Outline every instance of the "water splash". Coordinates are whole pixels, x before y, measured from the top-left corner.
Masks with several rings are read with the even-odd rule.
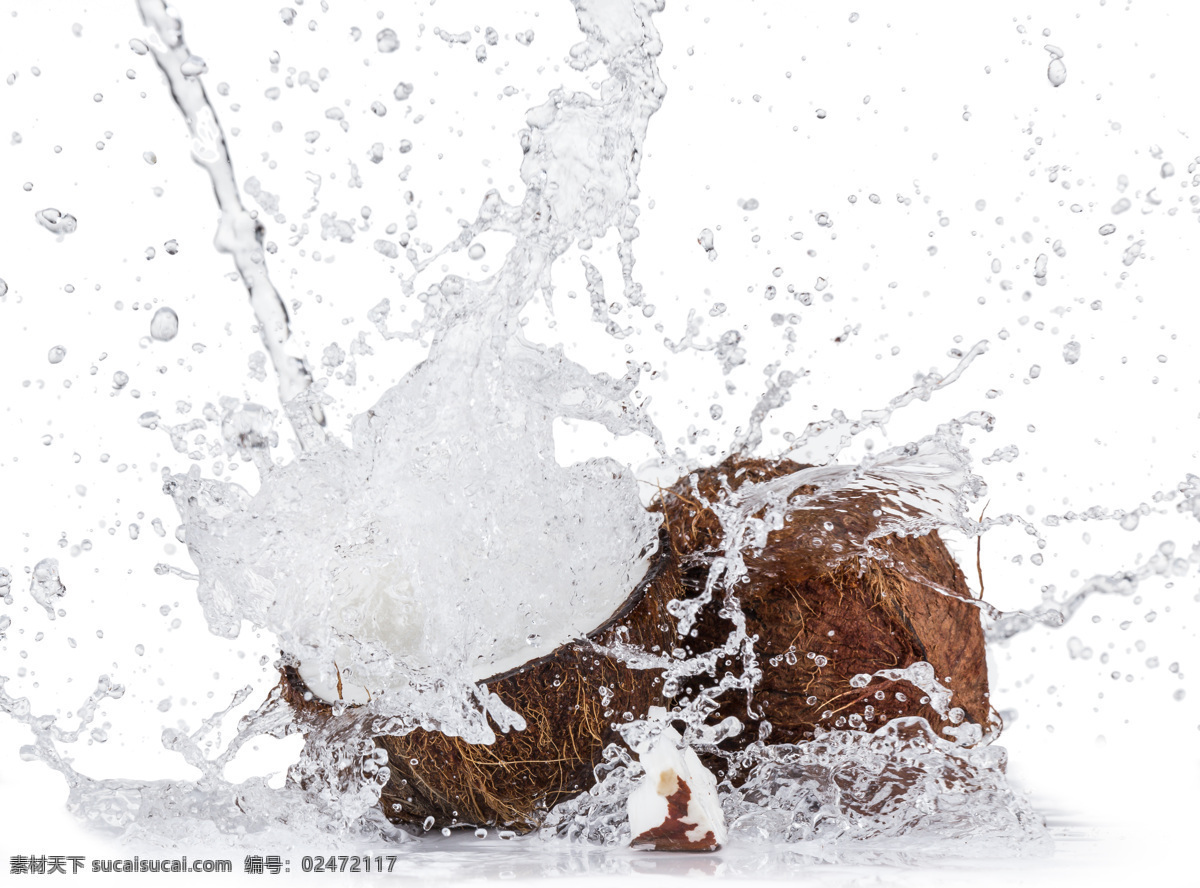
[[[56,617],[56,605],[67,591],[59,576],[59,563],[57,559],[47,558],[38,562],[33,569],[30,589],[30,593],[34,600],[45,610],[49,619],[53,621]]]
[[[289,827],[360,831],[388,776],[369,737],[421,727],[487,744],[494,728],[522,730],[525,722],[477,681],[588,631],[612,611],[634,586],[656,544],[657,519],[643,509],[632,472],[609,458],[560,467],[553,458],[552,422],[559,418],[596,422],[615,435],[645,434],[666,458],[666,447],[648,414],[632,397],[640,372],[634,364],[622,379],[590,373],[561,352],[525,338],[519,316],[537,292],[549,300],[551,267],[575,243],[619,232],[624,300],[644,308],[643,288],[633,277],[637,179],[648,123],[665,94],[654,60],[662,48],[650,19],[662,3],[641,1],[622,8],[575,4],[584,40],[571,50],[571,65],[581,71],[603,62],[609,76],[598,96],[559,89],[526,116],[521,174],[526,194],[514,205],[492,190],[457,239],[414,264],[400,289],[424,305],[408,331],[390,331],[388,298],[371,315],[384,337],[429,341],[429,356],[352,424],[352,442],[345,446],[320,431],[321,396],[302,360],[286,355],[287,313],[266,274],[261,228],[244,209],[230,170],[228,151],[178,20],[157,0],[138,4],[152,30],[144,43],[166,75],[193,136],[193,158],[210,174],[223,214],[217,247],[233,254],[280,378],[280,392],[305,453],[289,464],[277,465],[267,455],[273,415],[252,405],[225,408],[220,428],[226,445],[259,468],[260,490],[203,477],[198,468],[163,478],[184,523],[183,537],[199,570],[199,598],[212,632],[232,638],[245,622],[271,630],[310,688],[335,706],[332,719],[298,717],[276,695],[244,720],[233,742],[217,758],[205,758],[200,743],[228,709],[191,734],[169,730],[162,742],[204,775],[195,785],[92,781],[68,769],[52,746],[71,737],[40,731],[41,755],[70,779],[75,810],[116,830],[138,831],[190,793],[189,817],[225,833],[272,828],[281,806],[314,813],[307,826],[294,817]],[[702,596],[670,607],[682,636],[719,597],[735,629],[716,649],[680,659],[635,649],[620,654],[641,668],[660,668],[666,688],[715,671],[720,659],[738,657],[742,670],[724,675],[670,715],[686,722],[690,742],[711,747],[742,728],[736,718],[705,724],[722,693],[752,689],[763,673],[736,600],[727,594],[745,574],[744,550],[761,546],[791,511],[870,491],[882,495],[890,508],[845,557],[870,557],[872,541],[894,533],[920,534],[957,521],[983,490],[960,439],[965,426],[989,427],[991,416],[978,412],[954,421],[922,440],[849,465],[828,464],[703,501],[721,520],[725,535]],[[249,737],[307,733],[306,753],[290,770],[283,801],[261,781],[232,785],[223,768]],[[834,457],[865,429],[883,427],[896,411],[954,382],[988,346],[982,341],[946,377],[930,373],[881,409],[813,424],[793,444],[793,451],[832,433]],[[470,250],[484,233],[508,235],[514,242],[499,271],[479,282],[450,274],[418,293],[416,276],[447,253]],[[760,446],[764,419],[784,404],[797,374],[780,372],[734,445],[745,454]],[[692,320],[678,346],[715,351],[726,374],[746,360],[737,330],[701,346]],[[600,273],[584,262],[598,321],[608,312]],[[895,739],[858,741],[882,762],[899,755]],[[778,752],[760,752],[761,761],[740,763],[762,785]],[[666,712],[625,726],[626,740],[660,728]],[[179,451],[203,423],[166,428]],[[738,811],[753,782],[724,792],[732,813]],[[904,675],[943,696],[916,663]],[[397,49],[393,33],[379,36],[380,51]],[[622,330],[605,321],[605,332],[620,339]],[[700,241],[715,259],[711,233]],[[806,484],[816,492],[793,497]]]
[[[835,731],[806,744],[751,745],[738,761],[744,779],[719,786],[732,848],[768,844],[795,863],[815,862],[914,864],[950,857],[1000,857],[1045,856],[1054,846],[1037,813],[1006,784],[1006,752],[998,746],[967,748],[937,736],[922,718],[897,719],[871,733],[859,731]],[[624,812],[628,796],[639,784],[643,769],[626,751],[613,745],[596,771],[597,785],[579,797],[554,809],[543,828],[542,836],[610,847],[628,844],[629,834]]]
[[[492,737],[488,715],[502,728],[524,726],[494,695],[480,695],[474,683],[588,631],[615,609],[640,577],[656,542],[656,522],[642,507],[632,472],[609,458],[563,467],[554,462],[552,424],[560,418],[597,422],[614,434],[660,436],[631,394],[640,374],[634,366],[623,380],[590,373],[556,349],[529,342],[518,318],[535,293],[547,291],[549,267],[579,237],[601,237],[613,226],[622,231],[631,270],[636,175],[647,124],[663,92],[652,62],[658,50],[648,16],[658,7],[646,3],[602,18],[581,5],[580,26],[589,39],[572,50],[572,64],[582,69],[604,60],[610,76],[601,97],[560,91],[528,114],[521,174],[527,188],[522,204],[509,205],[493,190],[457,240],[416,265],[416,274],[447,251],[466,249],[481,232],[504,232],[516,240],[498,273],[478,282],[450,275],[420,295],[425,314],[408,335],[431,341],[429,356],[353,424],[350,448],[319,439],[308,443],[309,456],[284,467],[262,463],[262,486],[254,498],[238,485],[206,480],[197,471],[164,479],[187,527],[187,544],[201,574],[200,598],[212,631],[232,637],[244,621],[273,630],[286,652],[300,659],[304,680],[328,700],[350,697],[377,712],[485,743]],[[562,186],[579,175],[579,157],[586,158],[586,187],[576,192]],[[641,289],[627,276],[625,297],[636,302]],[[613,143],[593,140],[596,130],[617,134]],[[386,301],[376,311],[381,324],[389,312]]]
[[[305,756],[291,766],[284,786],[270,787],[267,778],[257,777],[235,783],[225,778],[224,770],[245,745],[259,737],[285,737],[300,730],[293,711],[276,692],[241,719],[231,740],[213,757],[206,752],[231,712],[247,700],[252,688],[242,688],[225,709],[214,713],[192,732],[169,728],[162,731],[162,747],[175,753],[202,775],[193,780],[94,779],[78,771],[59,749],[85,738],[103,741],[101,729],[89,729],[103,701],[122,699],[126,689],[101,675],[95,690],[75,712],[76,726],[63,729],[54,715],[36,715],[28,698],[9,696],[4,687],[6,679],[0,676],[0,712],[29,727],[36,741],[22,749],[23,759],[40,761],[61,774],[70,788],[67,807],[81,822],[127,840],[166,846],[182,841],[209,842],[253,836],[253,843],[275,841],[285,848],[301,836],[366,836],[404,842],[409,837],[390,826],[376,806],[386,774],[374,745],[343,733],[345,724],[336,723],[313,729],[312,749],[328,744],[330,752],[317,761]]]
[[[520,729],[522,722],[477,681],[591,627],[631,588],[653,546],[655,524],[640,508],[631,470],[610,459],[564,467],[554,464],[551,425],[557,417],[591,421],[618,435],[645,434],[664,453],[662,437],[636,394],[638,366],[619,379],[593,373],[521,333],[521,312],[538,293],[549,302],[551,269],[573,244],[619,231],[624,297],[633,307],[652,308],[632,273],[638,172],[647,123],[662,99],[651,3],[596,11],[581,0],[575,5],[586,40],[571,51],[580,71],[601,60],[610,74],[598,97],[560,89],[530,114],[522,137],[524,198],[514,205],[492,191],[456,240],[416,260],[399,290],[423,308],[406,331],[389,330],[391,299],[381,301],[370,317],[385,338],[429,342],[429,358],[355,421],[346,447],[327,437],[320,424],[329,400],[301,360],[287,352],[288,314],[266,275],[262,228],[246,212],[233,180],[223,135],[198,79],[206,66],[186,48],[178,20],[155,1],[140,4],[154,31],[139,51],[153,50],[193,131],[195,160],[209,172],[223,213],[217,245],[233,253],[279,376],[284,408],[305,454],[286,466],[272,462],[275,414],[254,404],[225,404],[204,421],[167,427],[156,410],[142,413],[141,425],[168,433],[177,452],[188,452],[187,435],[218,423],[226,453],[256,464],[262,481],[258,493],[193,472],[163,476],[184,521],[206,616],[217,634],[232,635],[246,622],[275,631],[287,652],[309,665],[309,683],[346,703],[328,723],[304,722],[273,696],[246,719],[235,743],[213,759],[203,752],[209,733],[244,697],[193,733],[168,731],[163,744],[202,772],[198,782],[93,781],[67,767],[54,746],[82,736],[29,715],[28,702],[4,698],[7,712],[32,727],[40,740],[30,755],[65,766],[75,811],[126,835],[191,837],[209,826],[221,835],[277,829],[395,836],[374,808],[386,769],[364,735],[422,725],[486,743],[494,727]],[[924,723],[894,721],[876,733],[844,732],[794,747],[759,746],[740,764],[747,781],[723,787],[727,813],[742,840],[798,843],[796,855],[822,859],[925,859],[938,853],[923,841],[974,839],[997,854],[1045,851],[1045,834],[1003,781],[1003,750],[937,738]],[[963,441],[964,431],[993,428],[991,413],[972,410],[915,442],[838,465],[855,438],[955,382],[988,347],[980,341],[946,377],[932,372],[883,407],[850,419],[838,410],[791,440],[788,453],[820,452],[822,466],[705,501],[721,518],[725,539],[701,599],[679,605],[673,615],[685,633],[704,607],[729,606],[736,629],[721,648],[682,660],[638,649],[619,650],[622,658],[676,683],[709,672],[727,656],[741,659],[741,675],[714,684],[681,711],[696,745],[713,745],[742,726],[704,723],[712,703],[726,691],[751,689],[763,667],[727,594],[745,573],[743,557],[794,511],[867,491],[883,495],[889,507],[845,557],[869,557],[881,538],[953,527],[972,539],[992,528],[1016,526],[1042,541],[1032,523],[1014,514],[973,521],[965,516],[987,493]],[[993,638],[1004,639],[1039,622],[1063,623],[1094,593],[1130,594],[1148,577],[1183,576],[1191,564],[1167,545],[1136,571],[1095,578],[1070,597],[1047,596],[1039,608],[1005,613],[981,602]],[[638,772],[619,747],[611,747],[592,793],[550,814],[549,833],[611,843],[622,839],[621,797]],[[249,738],[308,732],[306,751],[283,789],[228,782],[222,769]],[[451,275],[418,289],[417,277],[452,252],[483,260],[481,234],[514,240],[499,272],[479,281]],[[775,373],[729,449],[749,454],[761,447],[767,417],[786,405],[802,370]],[[746,362],[747,349],[736,329],[701,344],[694,312],[673,351],[713,351],[726,375]],[[594,318],[616,340],[628,334],[614,319],[597,266],[584,261]],[[917,664],[876,675],[907,680],[931,695],[939,712],[953,712],[951,695]],[[161,308],[151,323],[151,338],[166,342],[179,330],[174,311]],[[54,619],[49,568],[33,574]],[[394,31],[376,36],[380,53],[400,48]],[[344,242],[345,226],[329,215],[321,226]],[[710,228],[699,239],[710,261],[718,257]],[[1034,261],[1035,284],[1046,284],[1048,258]],[[399,259],[399,246],[380,239],[375,250]],[[470,415],[446,415],[446,405],[472,405]],[[1062,351],[1068,365],[1080,357],[1076,342]],[[1016,459],[1017,449],[997,448],[996,460]],[[393,95],[405,101],[413,88],[402,82]],[[534,607],[547,588],[566,591]],[[164,563],[161,573],[192,576]],[[170,311],[170,335],[158,318]],[[817,493],[793,497],[806,484]]]

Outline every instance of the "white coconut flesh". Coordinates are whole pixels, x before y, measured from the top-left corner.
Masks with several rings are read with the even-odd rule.
[[[402,661],[407,653],[421,649],[427,621],[419,618],[418,594],[408,574],[395,561],[376,571],[353,571],[335,597],[336,606],[329,611],[330,625],[337,637],[354,638],[357,644],[340,643],[331,655],[302,660],[297,671],[311,692],[326,703],[366,704],[389,684],[375,676],[363,682],[354,669],[364,647],[380,646]],[[649,567],[650,558],[642,558],[631,567],[595,565],[593,575],[598,595],[539,595],[534,608],[518,600],[513,610],[528,610],[531,618],[524,624],[501,626],[491,639],[480,644],[466,674],[470,681],[480,683],[547,655],[559,647],[582,638],[605,622],[623,603]]]
[[[666,727],[655,738],[638,747],[637,752],[645,773],[637,787],[628,797],[627,805],[632,847],[648,850],[712,851],[726,842],[727,832],[724,814],[719,801],[716,778],[701,762],[696,754],[674,728]]]

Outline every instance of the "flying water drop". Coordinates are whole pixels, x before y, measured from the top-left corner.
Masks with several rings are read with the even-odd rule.
[[[1052,86],[1056,88],[1061,86],[1066,82],[1067,76],[1066,66],[1060,58],[1053,58],[1049,64],[1047,71],[1047,77]]]
[[[391,28],[386,28],[377,33],[377,47],[380,53],[391,53],[396,51],[400,45],[398,37],[395,32]]]
[[[49,207],[35,213],[35,218],[38,223],[47,230],[60,235],[70,234],[77,229],[77,219],[69,213],[61,213],[57,208]]]
[[[168,307],[162,307],[156,311],[151,321],[150,329],[151,337],[158,341],[166,342],[174,339],[178,332],[179,326],[179,320],[175,311]]]
[[[199,57],[191,55],[180,65],[180,72],[187,77],[195,77],[207,72],[207,66],[205,61]]]
[[[30,592],[35,601],[45,609],[50,619],[55,619],[54,603],[65,594],[66,588],[59,577],[59,565],[57,559],[47,558],[38,562],[33,569]]]

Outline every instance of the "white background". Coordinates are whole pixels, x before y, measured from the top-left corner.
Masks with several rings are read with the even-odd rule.
[[[666,441],[695,460],[709,443],[722,451],[762,390],[766,365],[806,371],[787,406],[768,421],[767,454],[811,420],[878,407],[983,338],[991,345],[959,383],[900,413],[875,448],[911,441],[970,409],[994,412],[996,431],[967,435],[977,459],[1012,443],[1020,457],[977,467],[989,484],[987,515],[1022,514],[1045,534],[1044,564],[1033,565],[1034,540],[1015,527],[987,533],[981,550],[988,598],[1003,608],[1035,605],[1044,586],[1072,592],[1090,576],[1133,569],[1168,539],[1185,558],[1198,536],[1194,520],[1152,500],[1197,470],[1196,209],[1193,39],[1200,13],[1185,4],[1091,3],[869,4],[819,12],[784,3],[671,3],[655,20],[665,44],[658,66],[669,90],[646,141],[636,273],[657,309],[653,318],[622,314],[635,335],[616,343],[592,325],[576,259],[560,262],[552,330],[536,311],[530,327],[593,369],[623,374],[627,343],[659,373],[641,385]],[[155,747],[161,727],[199,721],[247,683],[270,687],[272,642],[249,631],[232,644],[207,635],[190,583],[153,572],[157,562],[190,567],[159,472],[189,467],[164,434],[137,426],[145,410],[182,423],[223,395],[275,406],[274,382],[250,379],[246,361],[260,346],[233,265],[210,246],[217,213],[204,172],[190,162],[185,128],[152,61],[127,47],[142,32],[134,4],[10,3],[0,9],[0,112],[0,276],[9,286],[0,308],[0,563],[14,573],[13,625],[0,648],[0,673],[41,712],[72,711],[106,672],[129,690],[102,709],[110,740],[70,750],[82,772],[108,776],[188,776],[189,770]],[[215,2],[179,6],[191,48],[209,63],[205,83],[228,136],[239,185],[252,175],[280,197],[284,223],[266,221],[272,276],[288,302],[298,301],[295,342],[317,367],[324,347],[366,330],[375,355],[359,358],[356,386],[332,379],[331,429],[339,431],[420,356],[415,348],[383,344],[364,315],[385,294],[399,302],[395,265],[370,247],[388,223],[418,216],[417,237],[440,247],[491,187],[520,195],[518,129],[554,87],[594,88],[563,60],[579,37],[569,3],[400,5],[379,18],[371,5],[307,2],[288,28],[274,5]],[[1146,583],[1136,599],[1094,600],[1062,631],[1035,630],[994,651],[994,700],[1017,715],[1004,736],[1014,777],[1064,840],[1054,862],[990,865],[997,879],[1049,883],[1077,870],[1106,883],[1133,871],[1166,878],[1181,861],[1200,783],[1200,714],[1189,674],[1196,648],[1197,586],[1194,574]],[[0,721],[0,798],[8,815],[0,853],[123,853],[70,823],[59,777],[18,757],[25,730]],[[726,379],[712,353],[667,354],[661,341],[681,337],[691,307],[706,319],[700,339],[739,329],[749,358]],[[519,857],[433,850],[424,877],[529,875]],[[68,617],[50,624],[28,596],[28,568],[48,555],[61,560]],[[963,872],[830,869],[808,874],[823,884],[957,880]],[[645,441],[607,442],[586,433],[563,436],[563,460],[604,447],[637,463],[652,452]],[[1045,514],[1139,508],[1151,509],[1132,532],[1108,520],[1043,527]],[[360,223],[369,204],[371,227],[348,245],[320,238],[323,212]],[[172,343],[143,342],[158,305],[178,311],[182,330]],[[80,228],[60,241],[33,220],[45,206],[75,214]],[[610,240],[592,250],[614,299],[620,282]],[[1048,43],[1062,48],[1069,78],[1057,90],[1047,81]],[[245,771],[283,769],[288,752],[263,746]],[[283,85],[289,70],[328,73],[319,91]],[[399,34],[400,51],[378,54],[373,35],[385,25]],[[718,857],[686,863],[700,873],[738,874]],[[710,263],[695,241],[702,227],[714,230],[718,258]],[[501,34],[482,64],[474,56],[487,25]],[[497,266],[506,244],[496,239],[479,265]],[[471,33],[466,46],[438,39],[436,29]],[[1033,264],[1048,254],[1047,285],[1035,286]],[[416,86],[407,102],[391,96],[399,80]],[[789,298],[786,285],[815,296],[811,307]],[[1080,362],[1064,363],[1062,347],[1079,341]],[[1121,256],[1136,241],[1146,242],[1131,267]],[[974,546],[959,553],[974,582]],[[1070,658],[1068,636],[1094,655]],[[387,150],[378,166],[367,155],[376,140]],[[116,370],[131,376],[123,392],[111,388]],[[61,365],[46,359],[55,344],[68,350]],[[290,225],[311,229],[294,247]],[[461,253],[448,269],[473,271]],[[354,162],[364,187],[347,187]],[[325,115],[340,107],[348,130]]]

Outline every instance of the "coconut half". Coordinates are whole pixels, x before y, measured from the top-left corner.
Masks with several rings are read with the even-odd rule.
[[[850,491],[831,499],[813,498],[815,487],[802,485],[787,495],[796,507],[760,547],[744,552],[747,576],[736,592],[764,674],[750,699],[744,691],[726,691],[709,720],[714,726],[732,715],[748,728],[725,739],[703,759],[721,778],[727,774],[721,754],[733,755],[762,736],[770,743],[799,743],[824,730],[874,730],[896,716],[923,716],[936,732],[977,741],[998,728],[990,708],[981,615],[958,565],[937,535],[872,537],[894,505],[881,490]],[[702,675],[667,697],[660,668],[637,668],[611,652],[615,646],[658,654],[682,648],[688,657],[719,647],[732,629],[717,600],[701,609],[694,629],[682,638],[668,606],[702,596],[713,559],[723,555],[721,522],[703,502],[716,503],[748,481],[766,482],[807,468],[788,461],[730,459],[680,480],[650,507],[663,515],[659,546],[643,578],[624,603],[601,625],[544,655],[485,678],[486,689],[523,718],[527,728],[499,732],[491,745],[477,745],[431,730],[372,738],[388,754],[390,774],[379,803],[391,821],[416,829],[449,826],[498,826],[524,832],[536,827],[550,808],[590,788],[605,746],[625,743],[617,728],[701,690]],[[281,693],[303,717],[318,722],[332,718],[328,685],[314,697],[301,667],[284,669]],[[322,731],[310,731],[309,742],[321,742]]]
[[[607,618],[619,601],[605,601],[604,596],[596,596],[578,606],[543,610],[538,634],[524,633],[511,637],[496,637],[469,666],[468,679],[476,683],[486,683],[574,640],[585,637]],[[406,651],[416,647],[416,636],[424,627],[401,618],[387,619],[390,610],[400,614],[417,597],[408,574],[398,563],[389,563],[383,569],[352,578],[338,593],[339,608],[332,618],[335,629],[361,640],[365,637],[360,625],[348,630],[337,622],[337,613],[372,613],[370,642],[392,651]],[[370,702],[371,694],[364,685],[355,681],[352,670],[338,668],[337,664],[353,663],[357,653],[344,644],[336,650],[329,662],[301,662],[296,670],[310,692],[329,705],[339,702],[362,706]],[[629,571],[633,576],[645,576],[651,564],[649,557],[636,561]],[[615,575],[597,579],[605,588],[612,587]],[[379,600],[394,602],[393,608],[379,607]]]

